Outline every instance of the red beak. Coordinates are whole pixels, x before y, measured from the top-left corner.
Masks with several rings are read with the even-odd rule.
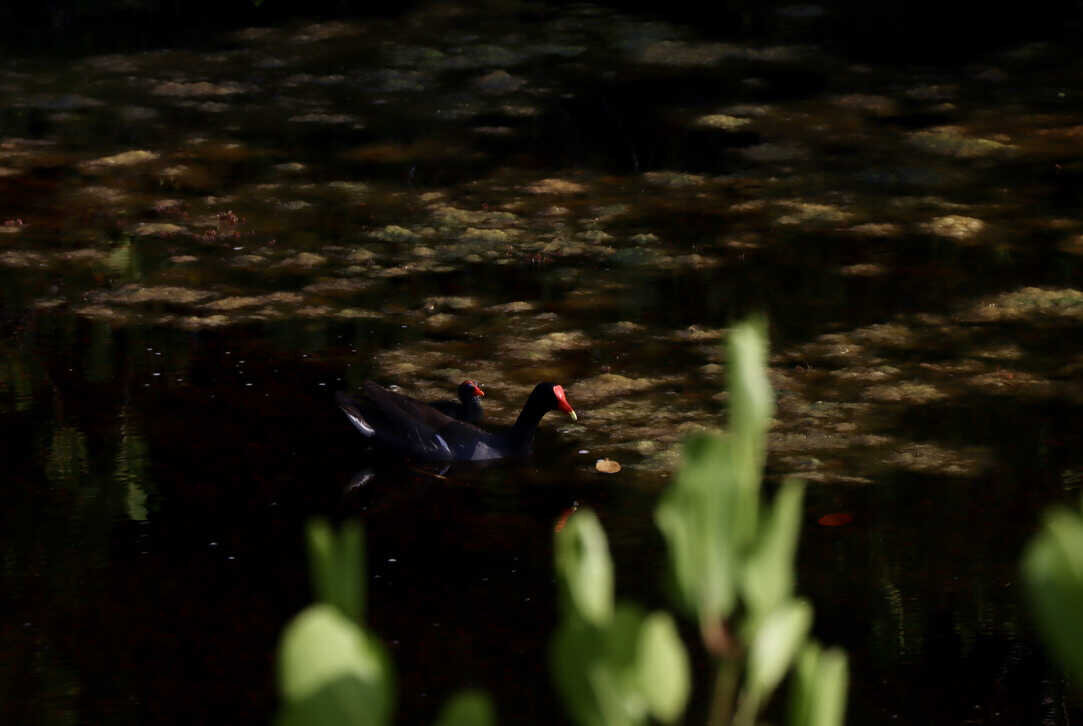
[[[567,412],[573,421],[577,421],[577,415],[567,400],[563,387],[559,385],[553,385],[553,392],[557,400],[558,408],[562,411]]]

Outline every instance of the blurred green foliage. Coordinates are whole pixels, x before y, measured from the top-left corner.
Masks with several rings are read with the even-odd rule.
[[[357,624],[332,605],[320,603],[308,607],[292,620],[282,636],[278,658],[278,680],[283,703],[277,719],[279,724],[386,724],[390,722],[392,703],[390,666],[380,643]]]
[[[380,726],[392,722],[395,691],[392,665],[382,645],[363,625],[364,599],[364,566],[362,533],[358,523],[347,523],[337,534],[325,521],[315,520],[308,525],[307,540],[312,586],[318,602],[306,608],[287,624],[280,639],[277,660],[277,678],[280,702],[276,723],[282,726],[317,726],[324,724],[339,726]],[[490,726],[495,722],[492,705],[484,693],[468,691],[454,696],[439,717],[438,726]]]
[[[358,623],[363,622],[364,578],[360,575],[363,571],[363,543],[360,525],[356,522],[346,523],[337,535],[325,521],[315,521],[309,524],[308,535],[309,565],[317,600],[333,605],[343,612],[348,618]]]
[[[445,706],[437,721],[435,726],[492,726],[496,723],[495,712],[491,702],[487,695],[483,692],[475,690],[466,690],[452,697]]]
[[[1057,658],[1077,685],[1083,684],[1083,517],[1080,512],[1059,507],[1047,512],[1043,528],[1029,543],[1024,553],[1022,567],[1024,583],[1041,634],[1046,645]]]
[[[761,513],[761,489],[768,429],[774,409],[773,393],[767,375],[766,321],[759,317],[734,327],[728,341],[729,431],[725,434],[700,434],[686,441],[681,471],[658,505],[655,519],[666,540],[677,598],[685,611],[697,620],[705,649],[717,659],[718,672],[710,717],[711,723],[755,724],[759,713],[801,653],[801,663],[795,674],[789,723],[823,726],[842,723],[847,677],[845,656],[838,650],[824,654],[808,641],[813,615],[810,603],[794,597],[795,557],[801,522],[804,485],[796,480],[786,480],[765,512]]]
[[[555,537],[556,568],[563,595],[562,618],[552,641],[552,664],[556,688],[576,721],[585,726],[618,726],[644,723],[649,715],[668,724],[682,715],[690,690],[690,669],[688,658],[672,618],[662,611],[645,615],[639,607],[629,604],[614,604],[612,566],[606,536],[594,513],[585,509],[573,515]]]
[[[789,726],[838,726],[844,719],[848,673],[845,653],[837,649],[824,650],[808,637],[814,616],[811,604],[794,596],[794,562],[803,510],[803,483],[788,479],[761,514],[760,491],[774,397],[766,374],[767,346],[763,319],[736,326],[729,340],[730,433],[723,435],[698,435],[685,442],[683,467],[657,507],[656,520],[668,544],[674,588],[683,610],[696,619],[705,649],[715,660],[718,673],[709,717],[710,723],[752,726],[780,683],[791,673]],[[683,717],[692,687],[690,660],[673,618],[662,610],[648,613],[636,604],[615,601],[613,565],[605,532],[595,514],[587,508],[574,514],[555,534],[554,553],[562,615],[550,646],[554,684],[574,720],[583,726],[635,726],[651,719],[672,724]],[[336,534],[325,522],[313,522],[308,531],[309,561],[318,603],[303,610],[286,628],[279,647],[278,676],[282,704],[277,720],[284,724],[387,724],[391,719],[394,701],[391,666],[380,643],[364,629],[363,549],[360,526],[352,522]],[[451,699],[438,718],[438,726],[490,726],[496,719],[487,695],[468,690]]]

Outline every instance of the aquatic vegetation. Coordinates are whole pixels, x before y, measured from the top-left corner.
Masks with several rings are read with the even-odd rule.
[[[670,171],[653,171],[644,173],[643,177],[648,183],[677,189],[702,186],[707,183],[707,179],[701,175]]]
[[[976,302],[969,308],[961,312],[960,318],[965,321],[973,320],[982,321],[1022,321],[1041,322],[1042,320],[1077,319],[1083,318],[1083,291],[1072,288],[1047,288],[1027,287],[1021,289],[992,296]]]
[[[292,619],[281,635],[277,659],[277,679],[281,702],[277,722],[287,724],[368,724],[374,726],[390,723],[394,707],[394,691],[392,665],[384,647],[364,625],[365,593],[365,568],[361,529],[356,523],[347,525],[337,534],[323,521],[315,521],[309,524],[307,537],[310,574],[317,601]],[[473,691],[458,695],[447,707],[438,724],[455,724],[465,723],[483,726],[493,723],[491,706],[486,696]]]
[[[94,172],[116,167],[129,167],[157,160],[160,155],[156,152],[145,150],[132,150],[84,162],[78,166],[86,172]]]
[[[569,195],[586,193],[588,190],[586,186],[580,183],[566,179],[554,178],[546,178],[535,182],[526,186],[525,190],[532,194],[546,194]]]
[[[853,214],[834,205],[797,200],[780,200],[778,203],[790,212],[776,219],[774,223],[784,225],[837,224],[846,223]]]
[[[1043,527],[1029,542],[1022,560],[1022,573],[1033,612],[1046,645],[1077,683],[1083,678],[1083,652],[1079,645],[1083,640],[1083,531],[1083,518],[1078,510],[1056,507],[1046,513]]]
[[[503,70],[496,70],[475,79],[474,84],[482,93],[491,94],[499,94],[514,93],[527,84],[527,80],[521,77],[514,76]]]
[[[949,215],[938,217],[923,225],[923,229],[932,234],[957,240],[967,240],[981,233],[986,227],[986,223],[977,218],[960,215]]]
[[[190,97],[217,96],[227,96],[253,92],[253,88],[237,82],[229,82],[218,84],[202,81],[184,82],[167,81],[156,84],[151,90],[151,94],[183,98]]]
[[[141,222],[131,229],[131,233],[137,236],[152,236],[167,237],[191,233],[188,229],[180,225],[164,222]]]
[[[953,126],[945,126],[923,131],[913,132],[908,138],[909,142],[919,149],[933,153],[954,157],[967,159],[1009,154],[1015,149],[1012,145],[991,139],[970,137],[964,128]]]
[[[702,127],[716,129],[726,131],[735,131],[746,127],[753,123],[751,119],[733,115],[723,114],[709,114],[696,118],[693,125]]]
[[[321,255],[309,252],[301,252],[281,260],[278,264],[284,267],[313,268],[327,264],[327,258]]]

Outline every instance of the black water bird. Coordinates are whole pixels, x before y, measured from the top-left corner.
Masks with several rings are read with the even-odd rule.
[[[480,402],[480,397],[486,396],[484,392],[474,380],[465,380],[458,386],[457,393],[459,403],[448,401],[439,401],[429,404],[435,409],[453,418],[473,424],[480,422],[483,416],[483,412]]]
[[[530,451],[537,426],[546,413],[556,410],[565,411],[575,422],[577,415],[567,400],[562,386],[547,382],[537,384],[528,398],[514,425],[501,431],[488,431],[470,423],[453,418],[428,404],[390,390],[370,381],[363,383],[359,396],[337,393],[338,405],[358,431],[379,446],[414,459],[433,461],[486,461],[526,455]]]

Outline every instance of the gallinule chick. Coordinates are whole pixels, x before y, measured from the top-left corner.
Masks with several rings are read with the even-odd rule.
[[[452,418],[428,404],[388,390],[369,380],[363,384],[359,398],[340,392],[336,397],[339,406],[353,425],[366,437],[381,445],[413,458],[431,461],[485,461],[525,455],[529,453],[536,429],[543,416],[551,410],[565,411],[574,421],[577,417],[560,385],[544,382],[534,388],[514,425],[504,431],[490,432],[469,423]]]
[[[475,424],[482,419],[483,413],[479,398],[485,396],[484,392],[476,382],[471,380],[466,380],[459,385],[457,392],[459,403],[447,401],[440,401],[429,404],[435,409],[453,418]]]

